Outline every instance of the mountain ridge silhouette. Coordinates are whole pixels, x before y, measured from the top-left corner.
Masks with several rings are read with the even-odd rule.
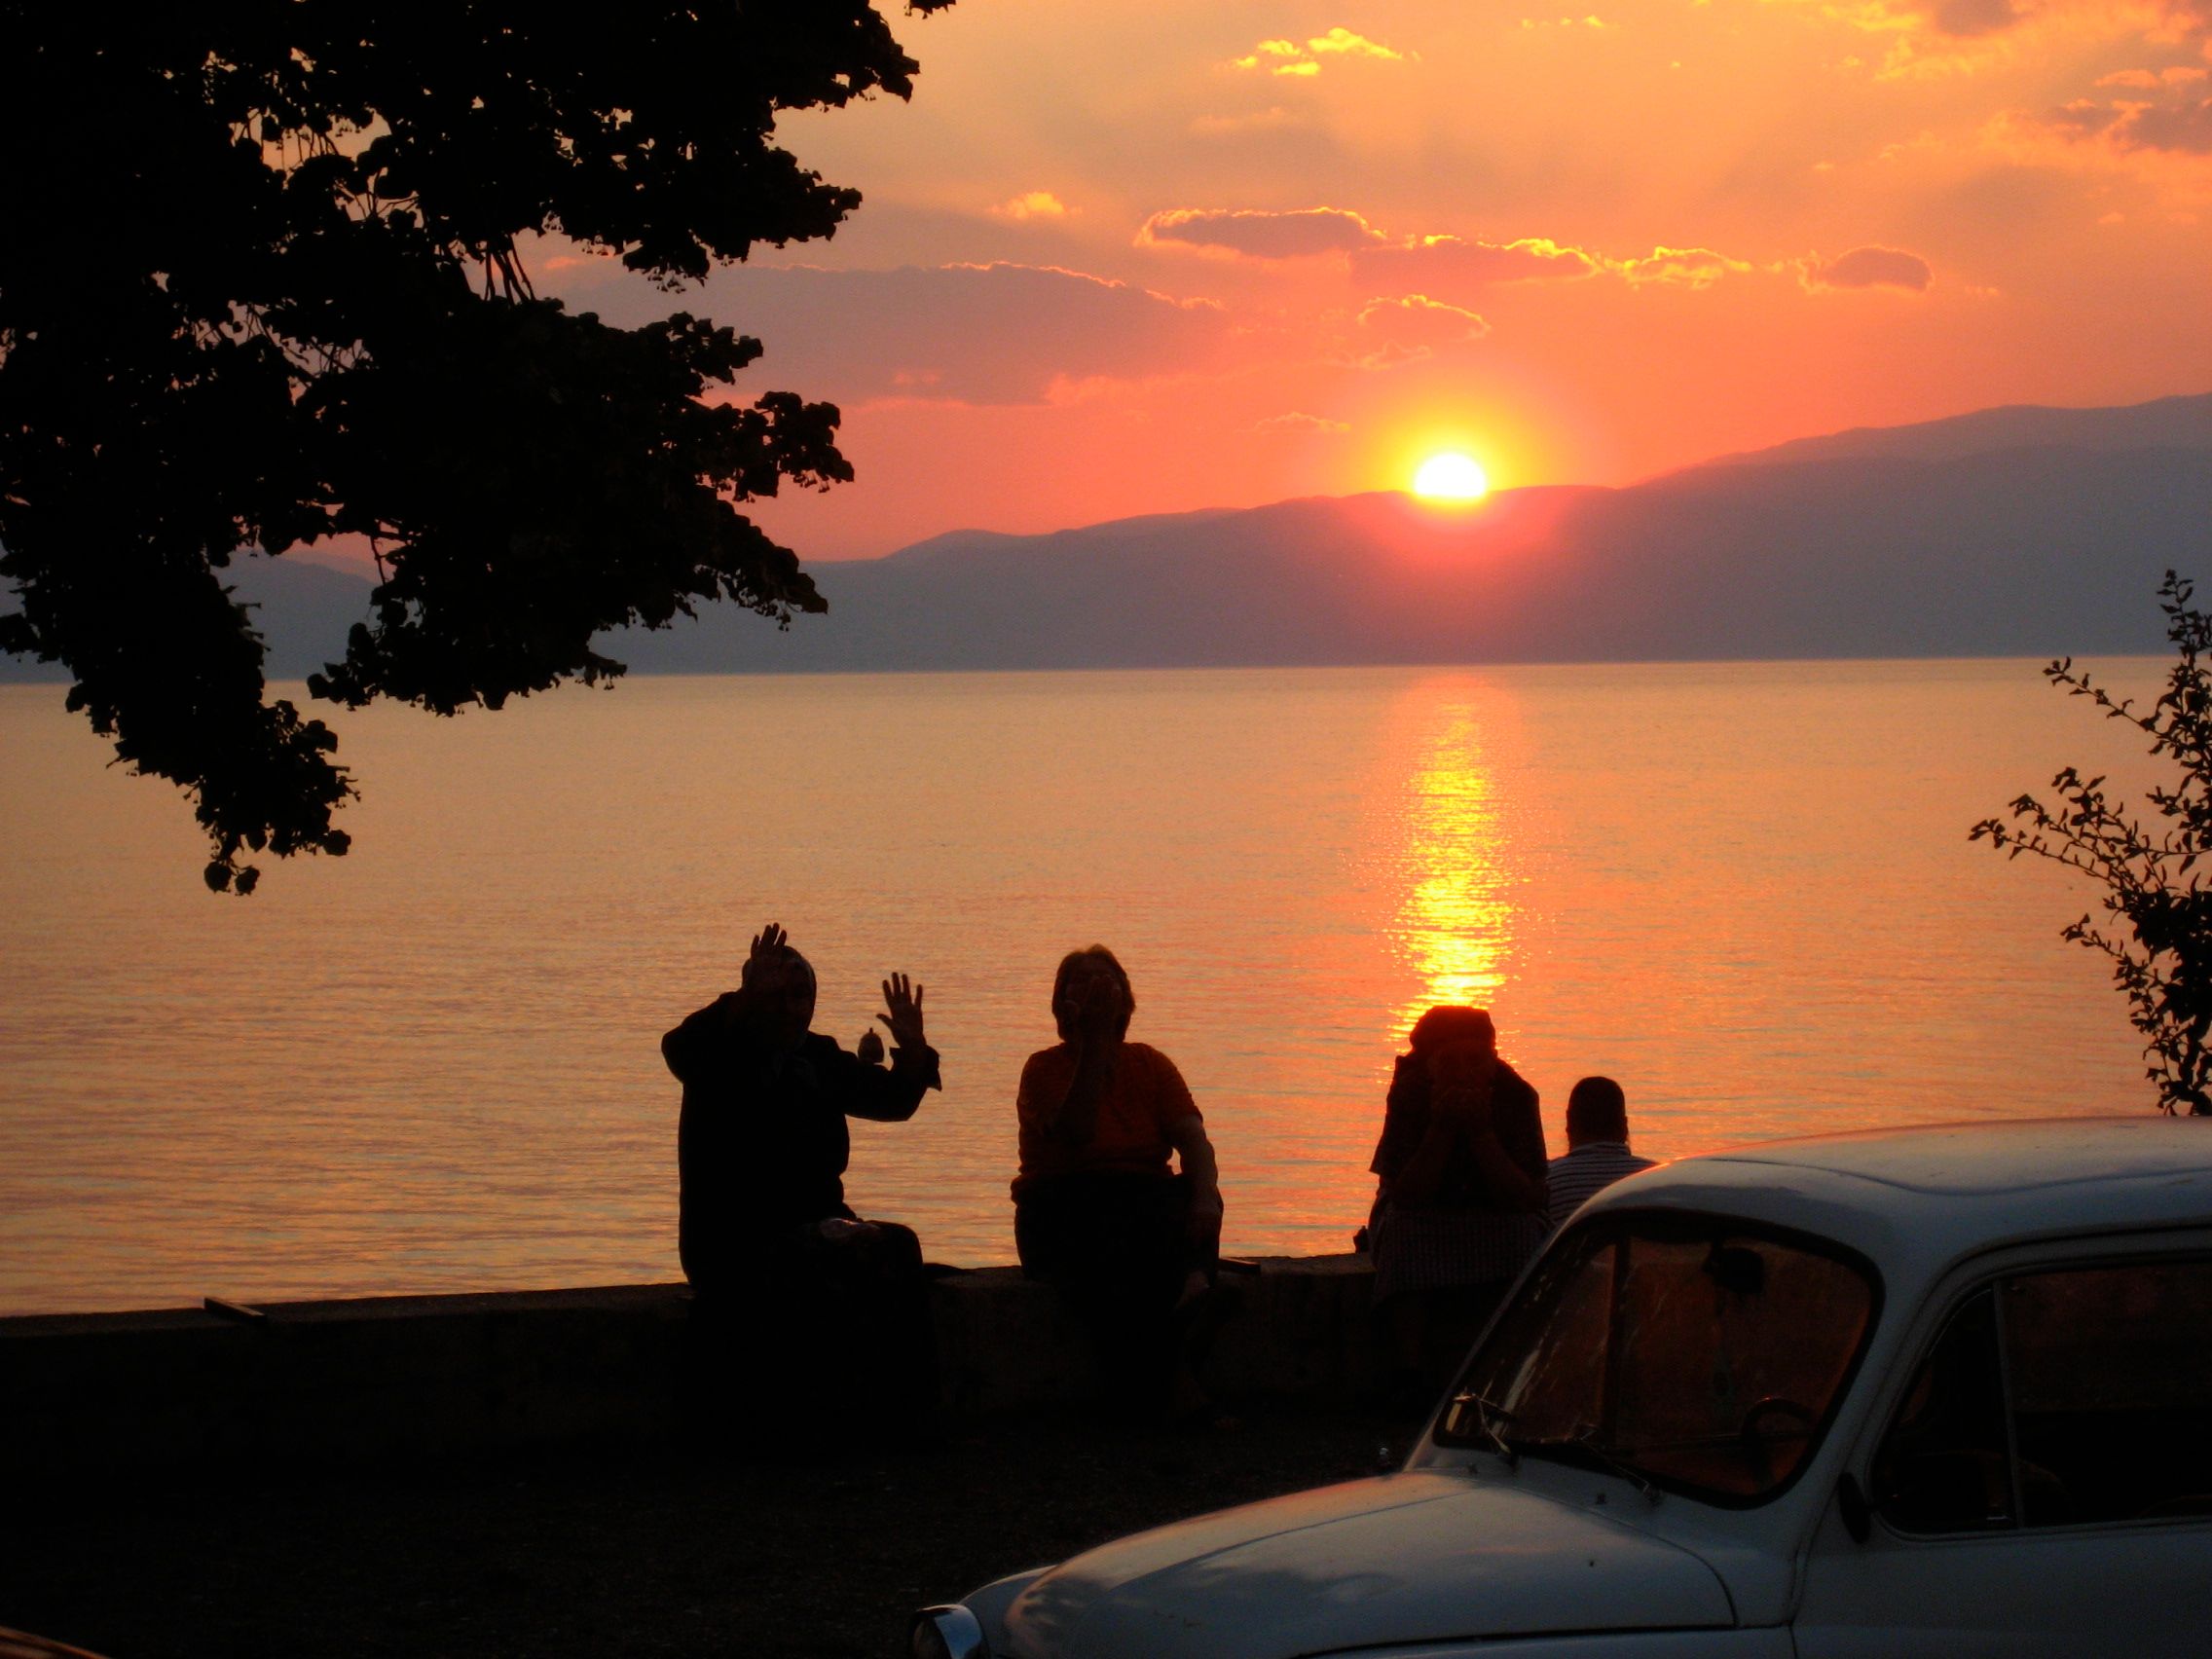
[[[662,634],[633,629],[602,637],[600,647],[640,673],[1017,669],[2092,653],[2158,650],[2164,635],[2154,595],[2164,569],[2212,577],[2212,393],[2102,410],[1995,409],[1909,426],[1857,429],[1725,458],[1619,488],[1553,484],[1499,492],[1473,507],[1436,507],[1391,491],[1134,517],[1036,535],[956,529],[882,558],[813,566],[831,609],[778,631],[751,613],[720,607]],[[233,567],[271,645],[271,677],[294,680],[342,650],[347,626],[366,613],[368,581],[311,562],[251,558]],[[55,666],[0,661],[0,679],[60,679]]]

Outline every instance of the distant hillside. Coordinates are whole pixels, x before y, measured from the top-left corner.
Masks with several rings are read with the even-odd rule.
[[[1560,487],[1503,492],[1472,509],[1436,509],[1395,494],[1291,500],[1258,508],[1140,517],[1042,535],[952,532],[879,560],[815,567],[831,610],[780,631],[724,607],[674,631],[609,636],[604,647],[641,673],[2101,653],[2161,648],[2155,589],[2167,567],[2212,579],[2212,396],[2111,410],[1995,410],[1948,421],[1808,440],[1618,490]],[[365,610],[367,583],[293,561],[242,564],[239,586],[261,603],[276,674],[293,678],[341,650],[346,627]]]
[[[1885,458],[1703,468],[1628,490],[1559,488],[1503,492],[1473,511],[1442,512],[1394,494],[1290,501],[1245,511],[1124,521],[1041,536],[950,538],[880,561],[817,568],[831,611],[779,634],[745,616],[713,615],[682,633],[619,639],[611,651],[645,670],[1014,668],[2111,652],[2155,649],[2162,643],[2154,591],[2168,566],[2212,574],[2212,445],[2202,450],[2015,449],[1936,461]]]
[[[2111,408],[2072,409],[2020,405],[1995,408],[1953,418],[1891,427],[1857,428],[1722,458],[1710,465],[1788,464],[1807,461],[1875,458],[1949,460],[2011,449],[2052,447],[2104,451],[2165,448],[2212,450],[2212,394],[2164,398],[2137,405]]]

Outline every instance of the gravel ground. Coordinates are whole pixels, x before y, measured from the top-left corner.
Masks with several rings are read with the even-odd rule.
[[[0,1558],[0,1624],[43,1633],[123,1659],[400,1656],[744,1655],[746,1659],[895,1655],[910,1608],[1138,1529],[1219,1507],[1371,1472],[1407,1438],[1371,1415],[1256,1410],[1237,1426],[1187,1432],[1101,1427],[1063,1419],[1002,1422],[956,1432],[930,1448],[775,1460],[684,1457],[672,1451],[549,1455],[438,1468],[170,1483],[149,1489],[12,1494]]]

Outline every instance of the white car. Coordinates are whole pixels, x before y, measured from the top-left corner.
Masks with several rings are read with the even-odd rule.
[[[1782,1142],[1684,1161],[1633,1177],[1596,1196],[1531,1264],[1402,1471],[1239,1507],[1134,1535],[915,1615],[913,1659],[1500,1659],[2030,1655],[2212,1654],[2212,1121],[2144,1118],[1974,1124]]]

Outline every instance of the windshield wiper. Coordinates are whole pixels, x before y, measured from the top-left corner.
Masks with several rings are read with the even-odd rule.
[[[1499,1427],[1500,1422],[1509,1428],[1516,1420],[1511,1411],[1492,1401],[1480,1393],[1471,1389],[1456,1393],[1452,1400],[1453,1406],[1463,1410],[1472,1407],[1475,1424],[1498,1455],[1505,1459],[1509,1467],[1517,1465],[1519,1455],[1515,1445]]]
[[[1585,1428],[1564,1443],[1574,1447],[1613,1473],[1635,1485],[1650,1504],[1657,1505],[1661,1495],[1655,1485],[1641,1472],[1597,1439],[1595,1426]]]

